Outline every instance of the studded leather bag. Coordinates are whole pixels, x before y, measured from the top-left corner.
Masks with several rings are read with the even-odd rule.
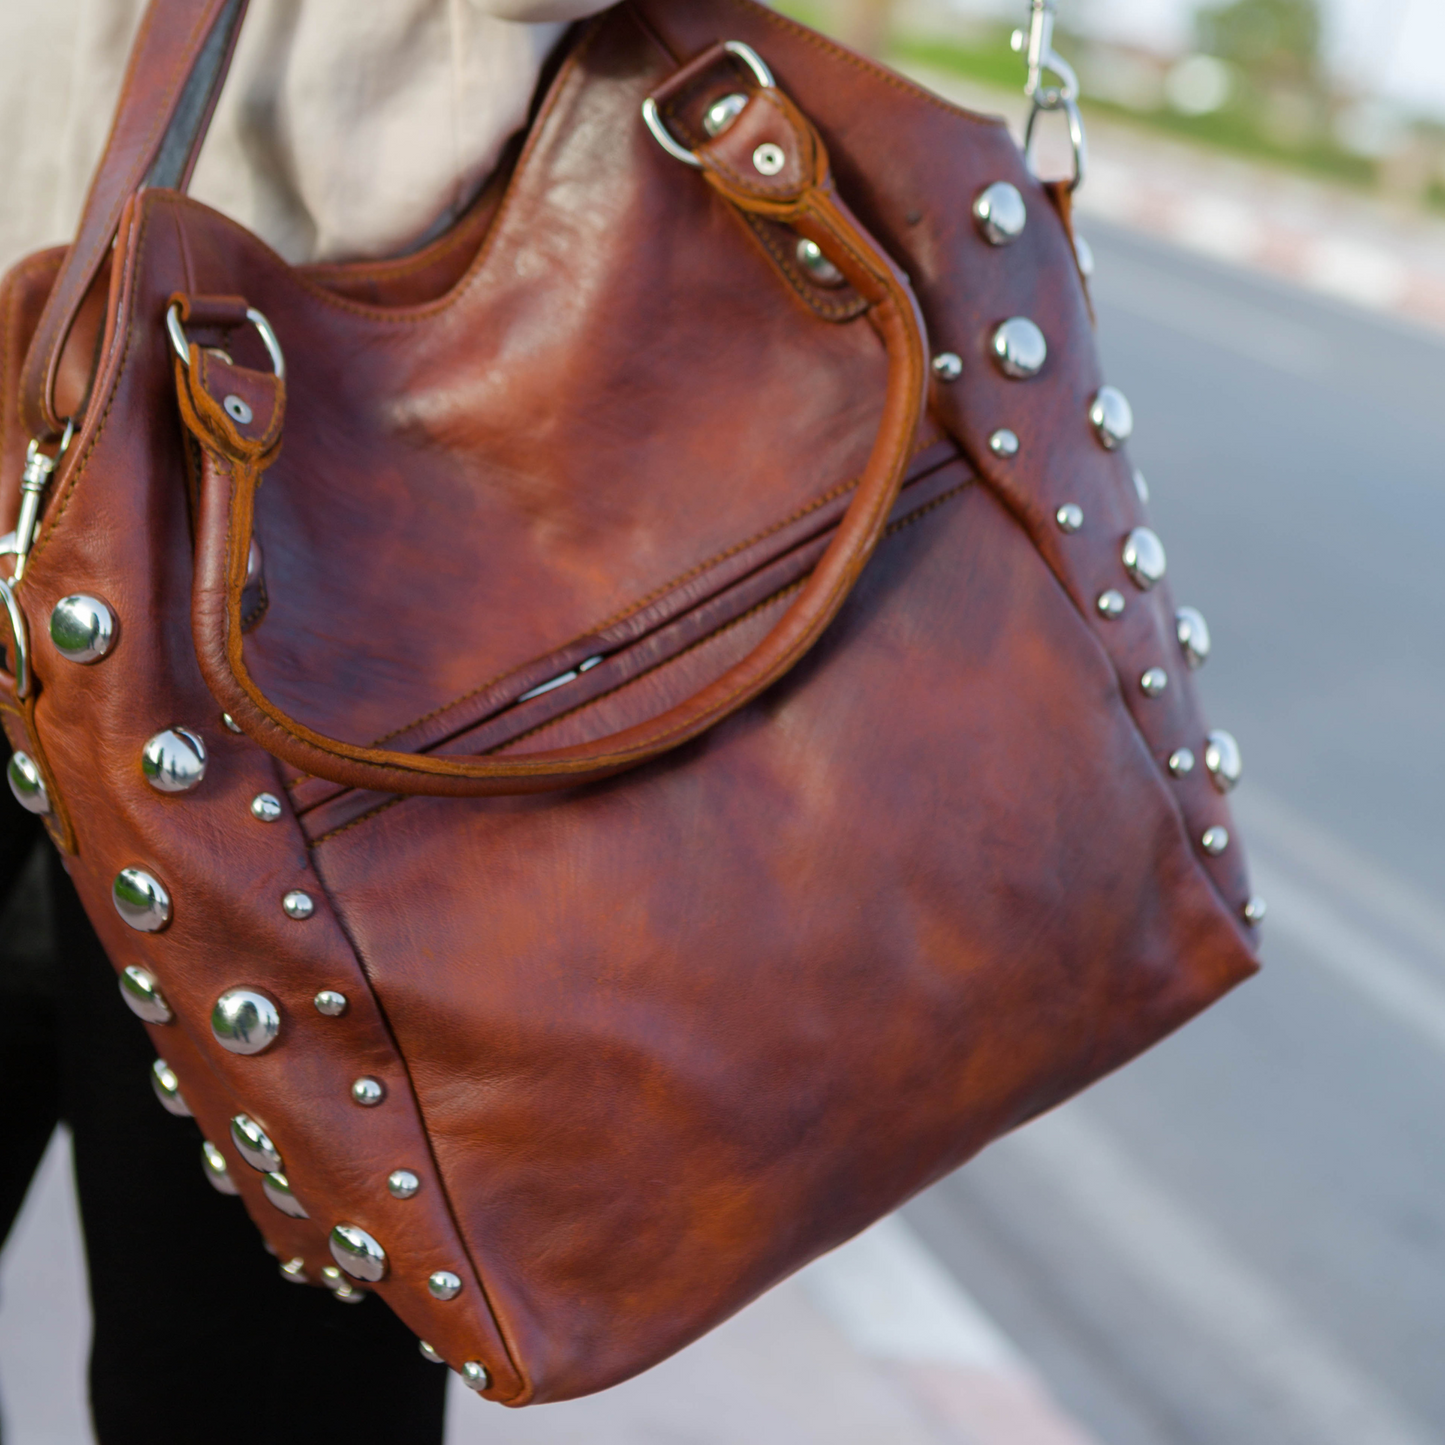
[[[355,1301],[374,1291],[475,1389],[512,1406],[597,1391],[665,1357],[1022,1123],[1139,1053],[1253,972],[1256,918],[1224,794],[1239,772],[1233,741],[1202,723],[1191,670],[1208,652],[1202,618],[1174,607],[1128,454],[1129,406],[1100,374],[1065,186],[1039,184],[1001,122],[962,111],[749,0],[630,0],[570,33],[544,79],[527,132],[462,221],[416,254],[383,263],[295,267],[183,190],[242,15],[239,0],[153,0],[75,242],[24,261],[3,282],[3,507],[16,526],[0,596],[9,670],[0,681],[13,787],[45,821],[155,1049],[160,1102],[196,1122],[205,1171],[249,1210],[285,1275]]]

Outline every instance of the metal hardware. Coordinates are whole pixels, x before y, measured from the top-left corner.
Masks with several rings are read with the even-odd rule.
[[[156,1058],[151,1069],[151,1080],[153,1089],[161,1105],[170,1113],[178,1117],[192,1117],[192,1112],[181,1094],[178,1078],[168,1064],[162,1058]]]
[[[1090,405],[1089,419],[1101,444],[1108,451],[1117,450],[1132,434],[1134,423],[1132,408],[1123,393],[1114,387],[1106,385],[1099,390]]]
[[[641,109],[642,119],[655,140],[672,157],[692,167],[700,168],[701,163],[693,153],[676,142],[663,122],[655,99],[649,96],[643,101]],[[726,41],[722,47],[725,51],[742,61],[751,72],[761,89],[773,89],[775,84],[771,71],[753,48],[739,41]]]
[[[380,1104],[385,1096],[385,1087],[380,1081],[372,1077],[366,1076],[354,1080],[350,1092],[354,1102],[365,1107],[373,1107]]]
[[[118,980],[121,996],[133,1013],[145,1022],[157,1024],[166,1024],[172,1021],[174,1015],[155,978],[149,971],[134,965],[123,968]]]
[[[131,927],[142,932],[159,932],[167,926],[171,917],[171,900],[165,887],[152,875],[143,869],[128,867],[119,873],[113,883],[112,892],[113,902],[118,914]]]
[[[1157,697],[1165,691],[1168,683],[1168,677],[1164,669],[1157,667],[1151,667],[1140,676],[1140,687],[1146,696]]]
[[[318,1012],[327,1017],[340,1017],[347,1012],[349,1005],[347,997],[336,990],[322,990],[317,993],[313,1001]]]
[[[367,1297],[367,1292],[357,1289],[350,1284],[344,1281],[332,1290],[332,1298],[346,1304],[357,1304],[363,1302]]]
[[[275,795],[268,792],[262,792],[253,798],[250,805],[250,811],[257,820],[269,823],[279,820],[283,811],[281,802]]]
[[[445,1360],[428,1342],[418,1340],[418,1348],[424,1358],[433,1363],[445,1364]]]
[[[37,532],[44,496],[56,467],[70,445],[75,430],[73,418],[67,420],[61,441],[53,457],[40,451],[38,440],[32,439],[28,445],[21,481],[19,514],[14,534],[13,554],[15,558],[14,581],[18,583],[23,578],[28,562],[28,557]]]
[[[797,261],[814,283],[827,288],[834,288],[844,284],[846,278],[840,269],[826,257],[816,242],[806,238],[799,238],[795,250]]]
[[[280,1016],[276,1004],[266,995],[253,989],[235,988],[220,995],[213,1007],[210,1023],[214,1037],[229,1051],[243,1055],[254,1055],[267,1049],[278,1037],[280,1026]]]
[[[1029,379],[1037,375],[1046,362],[1048,347],[1042,330],[1030,318],[1014,317],[1003,322],[996,330],[992,338],[991,347],[997,365],[1004,375],[1014,379]]]
[[[308,1279],[305,1273],[305,1260],[299,1256],[283,1262],[279,1267],[279,1271],[283,1279],[296,1283],[309,1283]]]
[[[20,607],[9,581],[0,578],[0,594],[6,609],[13,640],[12,672],[15,680],[17,698],[24,700],[29,695],[30,681],[28,628],[24,612]]]
[[[521,703],[542,695],[574,680],[582,674],[592,669],[604,660],[603,655],[597,655],[584,660],[576,667],[533,688],[518,697],[516,701]]]
[[[462,1291],[462,1279],[452,1271],[438,1270],[429,1275],[428,1288],[432,1296],[438,1300],[445,1301],[455,1298]]]
[[[406,1169],[396,1169],[388,1177],[387,1185],[390,1195],[400,1200],[411,1199],[419,1190],[421,1181],[414,1172]]]
[[[142,771],[151,787],[160,792],[172,794],[188,791],[198,786],[205,776],[207,761],[206,748],[201,738],[186,728],[178,727],[165,730],[151,737],[143,747],[141,759]]]
[[[1164,577],[1167,566],[1165,550],[1157,534],[1147,527],[1137,527],[1127,535],[1122,549],[1121,560],[1132,581],[1141,591],[1148,591]]]
[[[1020,449],[1020,440],[1016,433],[1006,428],[1001,428],[992,433],[988,440],[990,451],[995,455],[1005,459],[1015,457]]]
[[[306,920],[312,916],[315,910],[314,902],[309,894],[301,890],[291,890],[285,894],[282,900],[282,907],[287,916],[298,921]]]
[[[236,423],[240,425],[249,424],[253,419],[253,410],[240,396],[233,394],[228,394],[223,398],[222,405],[227,415]]]
[[[1027,207],[1018,188],[1005,180],[991,184],[978,193],[972,205],[972,214],[982,235],[992,246],[999,247],[1009,245],[1023,233],[1027,220]]]
[[[282,1170],[284,1166],[279,1152],[260,1125],[247,1114],[237,1114],[230,1122],[230,1132],[232,1140],[241,1156],[252,1168],[262,1173]]]
[[[709,137],[715,137],[725,131],[733,122],[745,107],[749,98],[745,93],[735,92],[724,96],[715,101],[707,108],[702,120],[703,128]]]
[[[386,1276],[388,1265],[386,1253],[372,1235],[354,1224],[340,1222],[330,1231],[329,1244],[331,1253],[337,1264],[353,1278],[369,1282],[378,1282]]]
[[[228,730],[234,734],[240,734],[244,731],[227,712],[220,715],[223,724]]]
[[[1243,916],[1246,921],[1253,926],[1257,926],[1263,922],[1267,913],[1267,903],[1262,897],[1255,895],[1248,900],[1243,909]]]
[[[295,1197],[285,1174],[277,1171],[267,1172],[262,1181],[262,1191],[270,1203],[281,1212],[293,1218],[302,1219],[310,1218],[307,1211]]]
[[[1095,270],[1095,259],[1091,244],[1080,234],[1076,233],[1074,237],[1074,249],[1077,263],[1080,274],[1085,281],[1091,280]]]
[[[339,1269],[334,1265],[323,1267],[320,1273],[324,1284],[329,1288],[334,1289],[344,1285],[345,1281]]]
[[[945,351],[934,356],[931,363],[934,374],[942,382],[953,382],[962,375],[963,365],[961,358],[955,352]]]
[[[46,788],[38,767],[30,756],[22,751],[17,751],[11,757],[7,766],[7,778],[11,792],[23,808],[42,817],[52,811]]]
[[[1070,191],[1077,190],[1084,180],[1087,167],[1087,145],[1082,118],[1078,107],[1079,85],[1075,71],[1054,49],[1052,44],[1058,0],[1032,0],[1030,29],[1027,38],[1028,75],[1024,93],[1033,103],[1026,125],[1023,148],[1025,160],[1032,172],[1032,143],[1037,120],[1042,113],[1064,111],[1073,152],[1073,175],[1068,181]],[[1045,84],[1046,72],[1058,78],[1058,84]],[[1025,48],[1022,37],[1015,33],[1015,49]]]
[[[247,306],[246,317],[259,334],[272,363],[275,376],[278,380],[285,379],[284,355],[274,331],[266,317],[256,308]],[[190,366],[189,342],[179,315],[179,304],[173,302],[168,308],[166,314],[166,326],[174,351],[186,367]]]
[[[202,1144],[202,1163],[207,1179],[218,1192],[228,1195],[236,1195],[240,1192],[234,1180],[230,1175],[224,1156],[216,1146],[207,1140]]]
[[[1175,616],[1177,638],[1189,669],[1196,670],[1206,662],[1210,654],[1211,645],[1209,629],[1203,616],[1195,607],[1178,607]]]
[[[1141,469],[1135,468],[1133,472],[1133,482],[1139,501],[1147,506],[1150,500],[1150,489]]]
[[[1225,851],[1229,843],[1229,833],[1223,826],[1215,825],[1206,830],[1201,839],[1201,847],[1212,856],[1218,856]]]
[[[463,1381],[472,1391],[481,1392],[489,1388],[491,1382],[486,1368],[478,1361],[468,1361],[464,1363],[461,1374]]]
[[[1195,765],[1195,757],[1191,749],[1186,747],[1178,749],[1172,753],[1168,761],[1169,771],[1176,777],[1183,777],[1191,773]]]
[[[1222,729],[1209,732],[1204,757],[1205,765],[1215,789],[1222,794],[1230,792],[1242,778],[1242,756],[1238,743],[1232,734]]]
[[[83,594],[74,594],[59,600],[52,611],[49,626],[51,641],[59,653],[69,661],[80,664],[88,664],[98,661],[108,653],[115,639],[115,617],[110,607],[100,599]]]
[[[769,177],[779,174],[786,164],[786,155],[780,146],[771,142],[764,142],[754,149],[752,156],[752,161],[755,169],[762,175]]]
[[[1067,534],[1073,534],[1080,530],[1084,521],[1084,515],[1081,507],[1076,503],[1069,502],[1060,506],[1055,513],[1055,520],[1060,529]]]
[[[1114,620],[1121,616],[1126,606],[1126,601],[1122,593],[1115,589],[1107,589],[1099,595],[1096,601],[1096,609],[1103,618],[1110,620]]]

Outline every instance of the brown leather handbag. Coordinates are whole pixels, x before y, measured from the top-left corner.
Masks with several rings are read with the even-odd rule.
[[[526,137],[454,230],[403,260],[295,268],[183,190],[243,9],[239,0],[153,0],[75,243],[23,261],[3,283],[3,479],[15,574],[2,585],[11,784],[45,820],[155,1048],[161,1102],[198,1122],[213,1183],[240,1195],[289,1279],[330,1285],[344,1301],[375,1291],[472,1387],[513,1406],[596,1391],[659,1361],[1020,1124],[1137,1054],[1253,972],[1256,918],[1223,795],[1239,771],[1232,740],[1203,726],[1190,671],[1208,650],[1200,617],[1174,608],[1125,449],[1129,409],[1100,375],[1064,188],[1039,185],[1001,122],[966,113],[749,0],[629,0],[570,34],[544,81]]]

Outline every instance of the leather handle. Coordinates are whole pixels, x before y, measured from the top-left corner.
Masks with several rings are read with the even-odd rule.
[[[247,0],[152,0],[132,49],[112,129],[83,208],[78,230],[47,301],[20,371],[19,411],[27,434],[42,439],[56,437],[64,430],[53,401],[62,352],[75,320],[115,238],[126,202],[145,185],[184,188],[205,134],[245,10]]]
[[[695,151],[707,181],[740,210],[787,223],[815,242],[870,304],[869,316],[883,339],[889,366],[880,427],[854,497],[832,541],[792,606],[754,650],[702,690],[654,719],[593,742],[550,751],[482,757],[406,753],[355,745],[320,735],[288,715],[263,694],[247,669],[243,652],[241,597],[253,523],[254,494],[262,472],[280,447],[284,381],[233,367],[192,346],[190,366],[175,362],[182,417],[203,448],[191,624],[200,666],[211,692],[234,721],[267,750],[303,772],[347,786],[392,793],[468,796],[531,792],[582,784],[631,768],[695,738],[750,701],[793,667],[819,638],[854,585],[883,532],[907,468],[926,399],[927,349],[924,324],[909,282],[836,194],[821,139],[787,98],[773,88],[758,92],[729,130]],[[216,396],[243,387],[254,416],[244,429],[233,424]],[[782,163],[765,151],[766,175],[753,162],[766,145],[782,152]],[[679,183],[690,183],[679,165]]]

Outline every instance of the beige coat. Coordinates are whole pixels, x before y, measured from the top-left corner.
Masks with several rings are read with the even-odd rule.
[[[523,123],[541,63],[569,19],[601,9],[607,0],[251,0],[233,66],[190,191],[258,233],[291,261],[378,256],[402,251],[447,223],[470,199],[509,135]],[[42,245],[69,240],[109,125],[132,36],[146,0],[0,0],[0,268]]]

